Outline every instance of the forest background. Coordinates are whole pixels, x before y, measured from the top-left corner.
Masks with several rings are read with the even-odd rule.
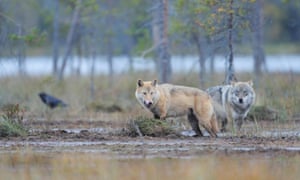
[[[98,56],[103,55],[109,66],[110,76],[114,74],[113,60],[115,56],[123,55],[127,57],[132,70],[133,57],[149,57],[156,62],[161,81],[170,81],[172,55],[187,55],[191,54],[199,56],[199,61],[201,84],[205,75],[205,61],[209,61],[213,68],[215,54],[223,55],[225,60],[232,61],[235,54],[253,54],[255,74],[260,74],[263,69],[266,54],[283,53],[299,53],[300,27],[300,3],[292,0],[244,0],[240,1],[232,0],[217,1],[213,0],[196,1],[192,0],[178,0],[174,1],[160,0],[151,1],[131,0],[126,1],[110,0],[106,1],[96,0],[30,0],[26,1],[10,0],[1,0],[0,5],[0,57],[13,57],[18,64],[19,74],[25,74],[24,65],[27,57],[40,55],[52,57],[52,73],[59,79],[63,79],[66,66],[72,66],[71,57],[88,57],[92,63],[99,60]],[[80,74],[80,68],[74,68],[77,74]],[[80,62],[77,67],[81,66]]]

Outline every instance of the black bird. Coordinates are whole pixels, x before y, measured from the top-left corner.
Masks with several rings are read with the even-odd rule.
[[[39,96],[44,104],[45,104],[52,109],[56,108],[57,107],[65,107],[68,105],[61,100],[44,92],[40,92],[39,95]]]

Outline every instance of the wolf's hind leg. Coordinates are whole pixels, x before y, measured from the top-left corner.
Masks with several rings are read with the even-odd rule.
[[[221,132],[226,132],[227,131],[226,127],[228,122],[227,118],[221,118]]]
[[[195,112],[194,116],[199,120],[199,122],[206,130],[210,135],[212,137],[217,137],[217,130],[218,132],[217,124],[215,124],[215,130],[212,124],[212,118],[215,118],[210,115],[212,114],[208,115],[210,114],[203,114],[205,113],[200,114],[196,112]],[[217,123],[216,120],[217,119],[213,119],[215,120],[215,123]]]
[[[197,118],[193,113],[193,111],[191,108],[190,111],[188,114],[188,119],[191,126],[193,130],[196,134],[196,136],[203,136],[203,134],[199,127],[199,122]]]

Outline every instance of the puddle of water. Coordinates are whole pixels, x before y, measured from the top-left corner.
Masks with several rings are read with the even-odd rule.
[[[300,130],[285,130],[287,131],[279,130],[274,130],[270,131],[262,131],[260,134],[260,136],[267,137],[300,137]]]
[[[300,151],[300,147],[286,147],[285,149],[288,151]]]
[[[183,136],[192,137],[196,135],[196,133],[192,130],[184,130],[186,131],[181,131],[180,135],[181,134]]]
[[[300,130],[285,130],[287,131],[279,130],[273,130],[269,131],[263,131],[259,133],[259,136],[266,137],[300,137]],[[191,137],[192,137],[197,134],[192,130],[184,130],[186,131],[181,131],[180,135],[181,134],[182,136]],[[218,133],[219,138],[220,137],[224,137],[229,136],[232,134],[228,132],[225,133]],[[204,132],[204,136],[208,136],[210,135],[206,132]]]
[[[193,137],[197,134],[192,130],[183,130],[185,131],[181,131],[180,134],[180,135],[188,137]],[[219,138],[220,137],[224,137],[226,135],[223,133],[218,133]],[[209,137],[210,135],[205,131],[203,132],[202,130],[203,135]]]
[[[107,133],[118,131],[118,129],[114,128],[115,129],[111,128],[87,128],[89,129],[85,128],[76,128],[68,129],[52,128],[54,129],[50,129],[50,131],[60,131],[62,130],[67,132],[68,133],[73,133],[78,134],[82,132],[83,131],[92,132],[90,133],[94,133],[109,134]],[[29,132],[42,132],[46,130],[43,129],[33,129]]]
[[[245,152],[255,151],[258,149],[255,147],[234,147],[230,150],[234,151]]]

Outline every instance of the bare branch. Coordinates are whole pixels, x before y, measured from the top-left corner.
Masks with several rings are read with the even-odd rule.
[[[157,49],[161,44],[165,43],[165,41],[167,40],[163,39],[161,41],[153,45],[153,46],[146,50],[141,53],[141,58],[144,59],[145,55],[146,55],[151,52]]]

